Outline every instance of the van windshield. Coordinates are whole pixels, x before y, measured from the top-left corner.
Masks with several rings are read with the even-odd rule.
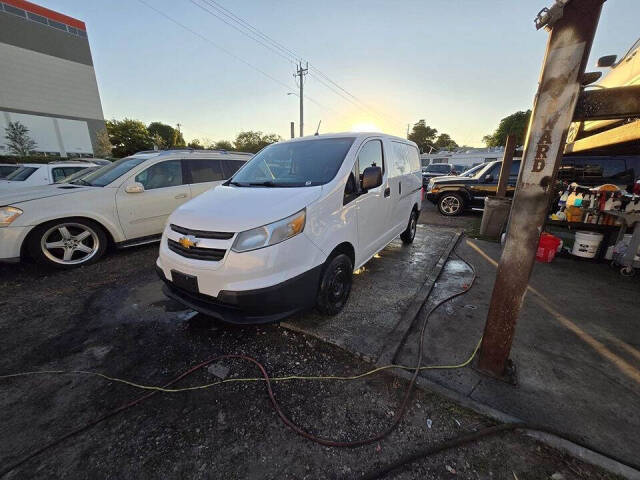
[[[254,186],[269,187],[295,187],[323,185],[333,179],[337,173],[346,155],[354,141],[355,137],[343,137],[339,138],[314,139],[273,144],[263,149],[229,180],[229,184],[244,187]]]

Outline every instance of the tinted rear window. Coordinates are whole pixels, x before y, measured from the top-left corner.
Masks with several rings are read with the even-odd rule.
[[[206,160],[188,160],[187,164],[191,174],[191,179],[190,183],[194,184],[199,183],[218,181],[222,180],[225,178],[223,174],[220,160],[212,159]]]
[[[5,180],[18,181],[23,181],[29,178],[39,167],[21,167],[16,170],[8,175]]]

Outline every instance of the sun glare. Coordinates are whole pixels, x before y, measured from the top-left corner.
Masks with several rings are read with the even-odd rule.
[[[356,132],[380,132],[381,130],[379,127],[372,123],[358,123],[353,125],[352,124],[351,131]]]

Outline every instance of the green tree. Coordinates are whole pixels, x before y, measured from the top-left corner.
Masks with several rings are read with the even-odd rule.
[[[408,136],[408,139],[414,141],[418,146],[421,152],[428,152],[435,147],[434,143],[437,135],[437,129],[427,126],[425,120],[421,118],[413,127],[411,132]]]
[[[114,119],[106,122],[106,125],[110,141],[113,146],[112,152],[115,157],[120,158],[131,155],[136,152],[144,150],[149,150],[153,148],[153,139],[147,128],[143,122],[136,120],[126,118],[120,121]]]
[[[167,144],[164,138],[158,134],[156,133],[152,135],[152,140],[154,147],[154,149],[161,150],[165,149],[167,148]]]
[[[513,133],[516,137],[516,145],[523,145],[525,139],[531,113],[531,109],[526,111],[518,111],[502,119],[493,134],[484,136],[483,141],[488,147],[503,146],[505,145],[507,136]]]
[[[178,129],[174,129],[174,132],[172,142],[170,147],[172,148],[176,148],[185,147],[186,143],[182,134]]]
[[[283,140],[278,134],[263,134],[262,132],[254,131],[243,131],[238,134],[234,143],[235,150],[244,152],[255,153],[268,145]]]
[[[99,131],[96,135],[96,148],[94,152],[97,157],[103,158],[107,158],[111,157],[113,146],[110,141],[108,133],[106,128]]]
[[[185,147],[186,145],[184,138],[181,132],[169,125],[161,122],[151,122],[147,128],[149,132],[152,136],[159,135],[163,140],[164,146],[161,148],[176,148]]]
[[[187,147],[190,148],[197,150],[201,150],[205,148],[202,144],[199,139],[195,138],[194,137],[187,145]]]
[[[212,149],[221,150],[225,150],[230,151],[234,150],[234,146],[233,146],[232,142],[231,142],[227,140],[222,140],[215,142],[211,147]]]
[[[450,151],[458,148],[458,144],[446,133],[441,133],[437,138],[434,144],[437,150],[443,150],[445,149]]]
[[[147,128],[149,132],[152,137],[159,136],[163,141],[163,147],[158,148],[167,148],[171,146],[174,138],[174,133],[175,129],[169,125],[159,122],[151,122]]]
[[[37,145],[35,141],[29,136],[29,129],[19,121],[9,122],[8,126],[5,129],[5,138],[7,141],[7,146],[10,152],[21,157],[27,156]]]

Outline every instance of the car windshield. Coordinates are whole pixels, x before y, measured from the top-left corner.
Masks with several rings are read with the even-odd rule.
[[[39,167],[23,167],[25,166],[19,168],[7,176],[4,180],[15,181],[24,181],[30,177]]]
[[[139,157],[133,156],[121,159],[104,166],[84,177],[70,182],[71,184],[102,187],[106,186],[132,169],[147,159],[149,157]]]
[[[432,164],[427,167],[425,171],[429,173],[449,173],[450,171],[450,166],[447,164]]]
[[[340,138],[314,139],[272,144],[261,151],[230,179],[229,184],[244,187],[252,186],[273,187],[293,187],[323,185],[335,177],[346,155],[354,141],[354,137],[342,137]]]
[[[488,165],[488,163],[483,163],[471,168],[463,173],[463,174],[459,176],[473,178],[477,176],[481,171],[482,169]]]
[[[71,183],[76,180],[80,179],[86,176],[100,168],[100,167],[96,166],[94,167],[88,167],[72,174],[60,179],[55,182],[56,184],[65,183]]]

